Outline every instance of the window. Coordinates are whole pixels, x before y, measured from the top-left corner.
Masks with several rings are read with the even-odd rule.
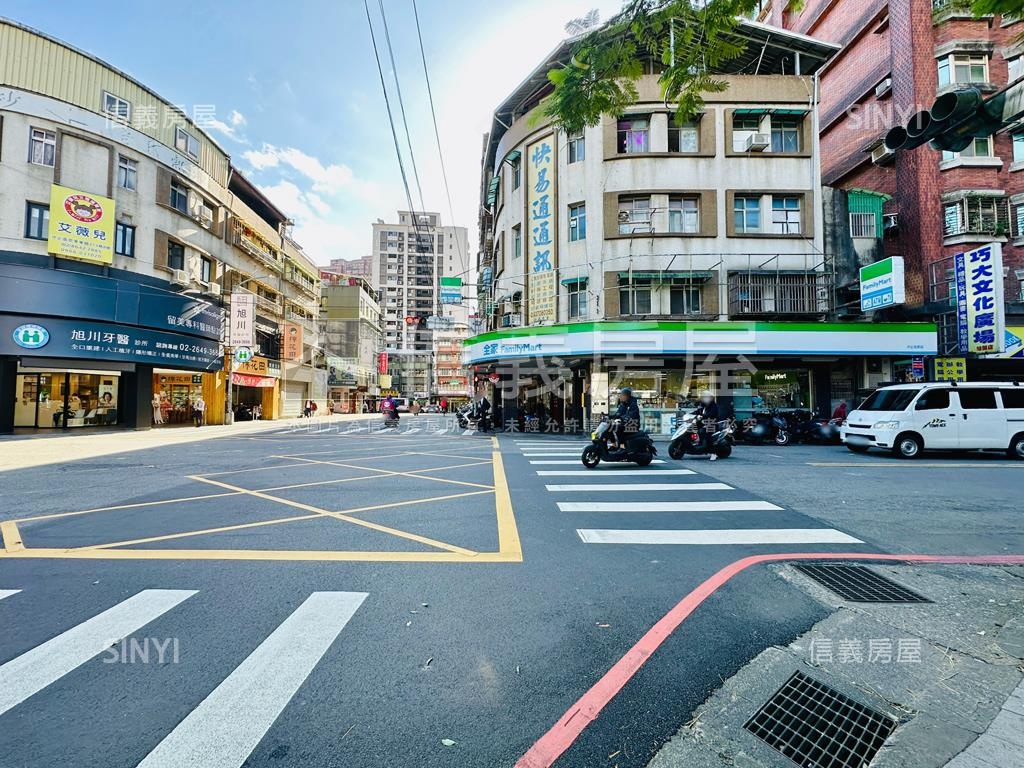
[[[577,319],[586,318],[587,314],[587,280],[583,279],[572,283],[567,284],[568,298],[568,317],[571,319]]]
[[[175,147],[178,151],[183,153],[194,159],[198,160],[199,156],[199,143],[197,139],[189,133],[180,127],[177,127],[175,133]]]
[[[685,285],[670,285],[670,313],[675,316],[684,315],[697,315],[701,313],[701,287],[690,284]]]
[[[51,167],[55,166],[56,138],[53,132],[32,128],[30,132],[29,163]]]
[[[856,212],[850,213],[850,230],[852,238],[877,238],[877,231],[876,216],[872,213]]]
[[[110,117],[116,120],[127,123],[130,122],[131,114],[131,106],[128,101],[108,92],[103,91],[103,112]]]
[[[944,235],[948,237],[965,234],[1005,234],[1009,224],[1008,200],[1003,197],[967,197],[953,202],[946,203],[944,207]]]
[[[668,222],[669,232],[676,233],[695,234],[699,232],[699,199],[694,196],[669,196],[669,218]]]
[[[735,196],[734,201],[734,226],[736,233],[756,233],[761,231],[760,196]]]
[[[1011,389],[1000,389],[1004,409],[1024,409],[1024,388],[1019,387]]]
[[[48,238],[49,218],[49,206],[40,204],[28,202],[26,208],[25,238],[45,240]]]
[[[996,409],[995,389],[958,388],[958,393],[960,400],[961,407],[966,410],[985,410]]]
[[[620,287],[620,315],[645,315],[651,313],[651,281],[647,279],[635,279]]]
[[[989,82],[989,57],[985,54],[952,54],[938,60],[938,86],[942,87],[955,84],[972,84]]]
[[[205,256],[200,256],[200,280],[205,283],[209,283],[212,281],[213,273],[213,263],[211,259]]]
[[[991,137],[978,137],[962,151],[958,152],[942,151],[942,157],[943,161],[955,160],[956,158],[987,157],[993,157],[993,143]]]
[[[856,410],[869,411],[891,411],[902,412],[907,408],[918,392],[913,389],[878,389],[869,396]]]
[[[1024,238],[1024,203],[1019,203],[1014,206],[1012,212],[1013,222],[1015,229],[1014,233],[1016,238]],[[1022,290],[1024,290],[1024,283],[1022,283]]]
[[[1013,162],[1017,163],[1024,162],[1024,133],[1021,133],[1012,135],[1013,157]]]
[[[761,114],[733,114],[733,152],[740,152],[745,151],[747,140],[752,136],[760,131]]]
[[[1008,82],[1011,83],[1024,75],[1024,56],[1018,55],[1007,59],[1008,77]]]
[[[185,267],[185,255],[184,246],[177,242],[169,241],[167,255],[167,265],[169,269],[176,269],[183,270]]]
[[[653,233],[651,201],[650,197],[625,197],[619,199],[619,211],[618,215],[619,229],[619,234],[631,234],[639,232]]]
[[[645,153],[649,151],[649,117],[641,117],[619,118],[618,123],[618,152],[622,154]]]
[[[137,190],[137,161],[123,156],[119,156],[118,165],[118,178],[117,182],[119,187],[131,190]]]
[[[521,226],[518,225],[513,228],[512,232],[513,244],[513,259],[519,259],[522,255],[522,233]]]
[[[777,153],[796,153],[800,151],[800,138],[802,121],[798,118],[790,117],[773,117],[771,121],[771,151]]]
[[[668,131],[668,151],[676,153],[695,153],[699,150],[698,127],[696,122],[677,124],[674,118],[670,116]]]
[[[583,131],[568,135],[568,163],[570,164],[583,161],[585,158],[585,140]]]
[[[585,204],[581,203],[580,204],[570,205],[568,210],[569,220],[569,241],[580,241],[586,239],[586,211]]]
[[[801,234],[801,221],[800,198],[787,196],[772,196],[772,217],[773,231],[777,234]]]
[[[129,257],[134,257],[135,231],[135,227],[120,223],[116,223],[115,228],[115,242],[114,249],[115,253]]]
[[[521,186],[521,162],[517,160],[517,161],[511,164],[512,168],[512,189],[515,190]]]
[[[188,192],[188,188],[176,180],[172,180],[170,186],[170,194],[169,203],[171,207],[184,214],[188,214],[189,211],[188,202],[189,197]]]
[[[925,391],[915,404],[915,410],[921,411],[926,410],[942,410],[950,408],[950,390],[946,389],[935,389]]]

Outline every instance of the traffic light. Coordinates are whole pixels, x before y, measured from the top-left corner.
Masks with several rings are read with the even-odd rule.
[[[915,113],[905,126],[896,126],[889,130],[884,139],[886,149],[893,151],[915,148],[928,142],[932,149],[959,152],[968,147],[975,138],[990,136],[1021,116],[1024,97],[1024,81],[1000,92],[985,101],[977,88],[969,88],[947,92],[936,98],[930,110],[925,110]]]

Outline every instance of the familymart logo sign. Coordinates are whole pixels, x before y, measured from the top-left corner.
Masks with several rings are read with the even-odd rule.
[[[39,349],[46,345],[49,341],[50,335],[46,328],[36,324],[23,324],[14,329],[12,337],[15,343],[19,346],[26,349]]]
[[[894,256],[860,268],[860,286],[861,312],[868,312],[886,307],[905,303],[905,282],[903,258]]]

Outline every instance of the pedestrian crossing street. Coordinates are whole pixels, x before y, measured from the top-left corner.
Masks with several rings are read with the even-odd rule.
[[[749,545],[864,544],[861,540],[833,528],[786,527],[796,514],[766,500],[749,498],[750,494],[723,482],[713,482],[679,462],[654,459],[651,468],[642,469],[633,464],[602,463],[593,471],[583,467],[579,456],[588,442],[522,437],[513,440],[514,449],[526,459],[533,473],[542,480],[557,512],[576,516],[615,513],[618,521],[635,515],[649,521],[653,513],[666,527],[594,528],[576,528],[577,535],[586,544],[711,545]],[[719,528],[723,515],[748,520],[755,514],[759,527]],[[567,478],[587,478],[587,482],[574,482]]]
[[[240,768],[368,596],[364,592],[313,592],[138,763],[139,768]],[[0,717],[83,665],[115,652],[115,643],[126,642],[148,624],[170,612],[188,610],[188,600],[198,593],[193,590],[145,589],[0,665]],[[0,600],[26,600],[26,609],[33,610],[31,591],[0,589]]]

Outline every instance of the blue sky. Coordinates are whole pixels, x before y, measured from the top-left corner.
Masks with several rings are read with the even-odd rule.
[[[214,105],[217,127],[209,130],[243,171],[296,221],[295,237],[317,263],[371,252],[371,222],[406,207],[362,0],[297,0],[287,3],[259,0],[182,4],[94,0],[87,7],[62,0],[4,0],[0,14],[45,32],[97,56],[132,75],[171,102],[187,107]],[[457,224],[470,227],[471,253],[475,252],[481,140],[495,106],[565,36],[564,23],[597,7],[605,19],[621,5],[619,0],[417,0]],[[426,208],[442,212],[443,222],[451,224],[434,140],[410,0],[384,0]],[[389,87],[393,88],[377,0],[369,0]]]

